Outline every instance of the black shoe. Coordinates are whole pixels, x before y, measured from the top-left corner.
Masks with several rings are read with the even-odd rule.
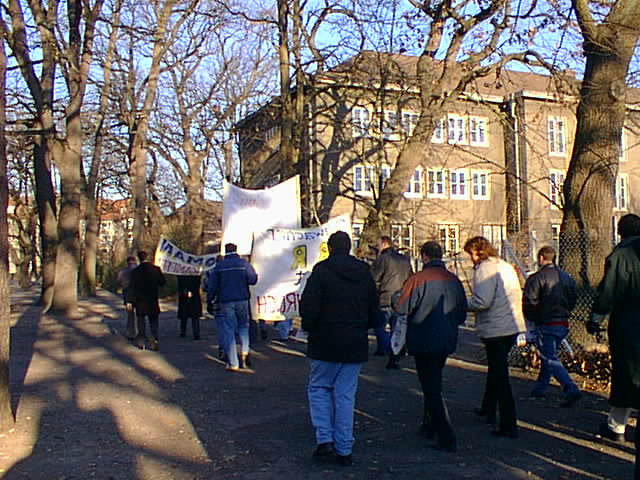
[[[606,423],[601,423],[599,426],[598,436],[618,443],[622,443],[626,440],[624,434],[614,432],[610,429]]]
[[[335,450],[332,442],[328,442],[324,443],[318,444],[314,450],[312,455],[314,459],[320,460],[327,459],[335,455]]]
[[[418,431],[418,433],[428,440],[433,440],[435,437],[435,431],[431,425],[427,423],[423,423],[419,426]]]
[[[135,346],[142,350],[145,350],[146,348],[146,341],[147,341],[145,337],[137,336],[134,340],[134,342],[133,342]]]
[[[476,415],[482,417],[486,417],[486,423],[490,425],[495,425],[496,423],[496,417],[494,412],[494,414],[490,414],[485,410],[481,408],[476,408],[473,410]]]
[[[349,467],[353,465],[353,461],[352,454],[345,455],[341,455],[337,454],[336,457],[336,463],[342,466]]]
[[[450,453],[454,453],[458,450],[456,444],[437,444],[430,447],[431,448],[438,451]]]
[[[491,435],[498,437],[502,437],[506,438],[517,439],[519,435],[518,436],[518,432],[517,428],[512,428],[514,429],[501,429],[495,430],[491,432]]]
[[[148,348],[153,351],[159,351],[159,344],[157,340],[155,339],[151,339],[153,340],[149,340],[149,344]]]
[[[560,406],[564,408],[570,408],[574,406],[580,399],[582,395],[580,392],[575,392],[567,395],[565,401],[562,402]]]

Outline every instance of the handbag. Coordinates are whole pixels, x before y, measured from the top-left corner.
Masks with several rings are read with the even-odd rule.
[[[396,314],[396,321],[393,330],[390,342],[392,351],[394,355],[399,355],[404,346],[406,341],[407,323],[407,315],[402,315]]]

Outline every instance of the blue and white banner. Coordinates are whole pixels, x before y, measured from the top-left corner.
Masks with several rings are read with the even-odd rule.
[[[255,233],[252,257],[252,264],[258,274],[258,282],[252,289],[252,310],[254,318],[269,321],[278,321],[299,316],[299,301],[308,276],[316,263],[328,257],[327,241],[330,235],[339,230],[347,232],[351,237],[351,225],[349,215],[341,215],[318,227],[301,229],[271,227]]]
[[[179,275],[200,275],[215,266],[217,254],[209,255],[197,255],[189,253],[181,249],[167,239],[161,237],[155,252],[155,265],[159,266],[164,274]]]

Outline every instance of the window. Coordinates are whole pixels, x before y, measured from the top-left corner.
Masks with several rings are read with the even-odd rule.
[[[626,143],[624,127],[623,127],[620,138],[620,144],[619,161],[622,162],[626,161]]]
[[[423,192],[422,183],[423,185],[423,171],[421,167],[415,169],[405,192],[405,197],[421,197]]]
[[[489,187],[489,171],[474,170],[471,174],[471,180],[472,198],[476,200],[489,200],[490,196]]]
[[[385,139],[394,140],[399,140],[398,127],[398,115],[396,111],[391,111],[387,110],[382,113],[380,129]]]
[[[366,137],[370,136],[369,130],[370,122],[370,115],[369,111],[365,108],[359,107],[354,107],[352,110],[352,135],[354,138],[359,137]]]
[[[477,117],[469,117],[469,135],[470,145],[475,146],[488,146],[487,129],[487,121],[485,118]]]
[[[548,131],[549,153],[553,155],[563,156],[566,155],[566,144],[565,119],[552,117],[548,119]]]
[[[418,113],[412,112],[402,112],[402,122],[401,127],[403,132],[407,137],[412,136],[418,121],[419,117]]]
[[[363,230],[364,225],[361,223],[352,223],[352,239],[353,251],[356,251],[360,246],[361,235]]]
[[[379,179],[380,183],[379,187],[381,191],[384,187],[391,174],[391,168],[387,165],[383,165],[380,170],[380,171]]]
[[[429,169],[427,175],[428,190],[427,191],[428,197],[433,198],[446,198],[445,183],[445,170],[441,169]]]
[[[434,129],[432,134],[431,143],[444,143],[444,137],[445,125],[443,119],[436,119],[434,125]]]
[[[438,226],[438,236],[440,243],[443,248],[445,256],[451,256],[459,252],[459,225],[442,224]]]
[[[393,245],[397,245],[402,252],[407,255],[412,255],[413,251],[413,243],[412,226],[404,224],[392,224],[391,229],[391,237]]]
[[[498,225],[482,225],[482,236],[489,240],[496,249],[501,256],[502,250],[503,240],[505,237],[505,227],[502,225],[496,224]]]
[[[358,165],[354,167],[354,178],[353,185],[355,193],[371,195],[373,191],[372,178],[373,180],[374,170],[373,166]]]
[[[466,169],[459,169],[450,171],[450,199],[468,199],[469,197],[467,182],[468,178],[468,173]]]
[[[467,143],[466,134],[466,126],[465,117],[460,116],[456,115],[448,115],[448,142],[452,144],[463,144]]]
[[[616,178],[614,186],[614,210],[627,210],[629,201],[628,180],[627,174],[619,174]]]
[[[266,130],[265,135],[265,142],[268,142],[275,137],[280,134],[280,128],[277,126],[273,126]]]
[[[559,251],[560,245],[560,233],[561,225],[559,224],[551,224],[551,239],[552,245],[556,251],[557,254],[560,250]]]
[[[552,207],[558,208],[563,205],[563,199],[562,194],[563,185],[565,178],[565,172],[558,170],[550,170],[549,177],[550,188],[550,192],[549,196],[551,201]]]

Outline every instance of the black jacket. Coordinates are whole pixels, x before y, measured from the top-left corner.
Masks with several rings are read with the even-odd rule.
[[[525,284],[523,296],[523,312],[527,321],[540,325],[558,324],[565,325],[576,303],[577,297],[577,288],[575,280],[566,272],[554,264],[546,264],[528,278]]]
[[[399,253],[394,248],[385,248],[379,255],[372,265],[371,270],[373,277],[378,289],[380,306],[386,307],[391,305],[391,299],[392,295],[401,289],[405,281],[413,272],[409,258]]]
[[[191,276],[177,276],[178,300],[178,318],[200,318],[202,315],[202,303],[200,291],[201,279],[200,275],[195,275]]]
[[[305,286],[300,303],[300,313],[302,317],[302,329],[308,332],[308,356],[313,359],[341,363],[356,363],[365,362],[368,358],[368,329],[375,326],[378,310],[378,305],[376,287],[367,264],[347,254],[332,254],[329,258],[316,264]]]
[[[165,278],[160,268],[148,262],[142,262],[139,266],[134,269],[131,274],[131,281],[130,286],[133,290],[134,304],[137,316],[159,315],[160,311],[158,299],[158,291],[166,282]]]

